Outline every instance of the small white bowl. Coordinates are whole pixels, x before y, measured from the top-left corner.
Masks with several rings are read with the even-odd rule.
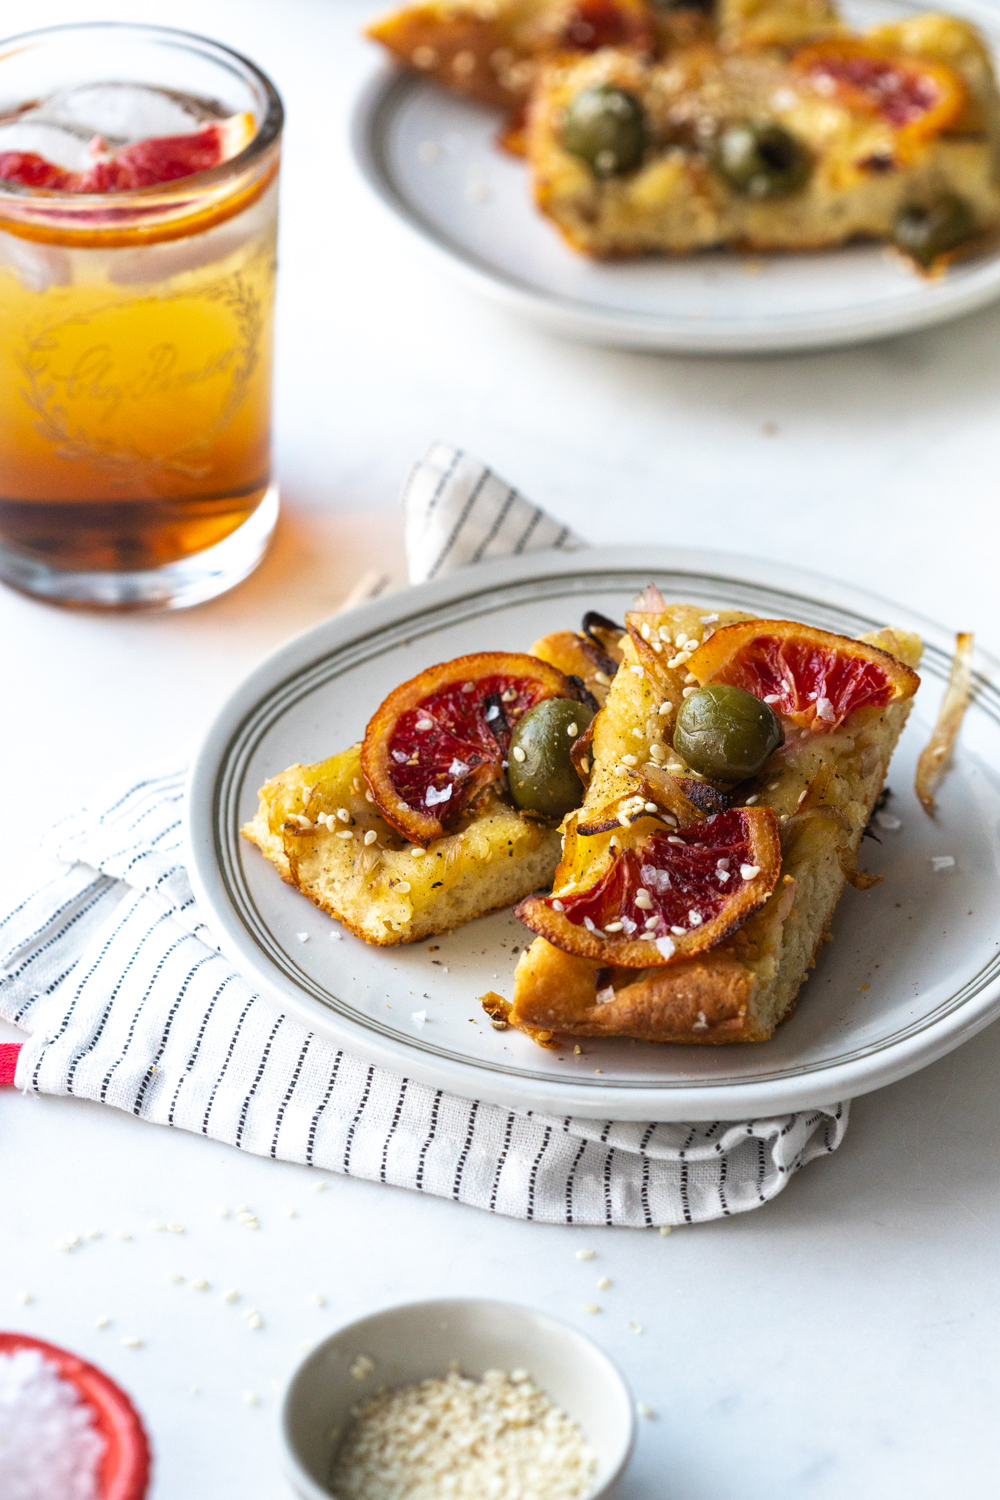
[[[352,1408],[383,1386],[398,1386],[445,1374],[455,1360],[464,1374],[478,1378],[488,1369],[526,1369],[557,1405],[575,1420],[599,1459],[594,1483],[585,1500],[608,1500],[616,1491],[630,1457],[636,1433],[632,1395],[616,1366],[589,1338],[546,1314],[508,1302],[470,1298],[423,1301],[393,1307],[349,1324],[319,1344],[300,1365],[290,1381],[282,1404],[281,1425],[286,1475],[302,1500],[332,1500],[326,1482],[335,1445],[335,1432],[342,1431]],[[361,1355],[374,1363],[362,1379],[351,1373]]]

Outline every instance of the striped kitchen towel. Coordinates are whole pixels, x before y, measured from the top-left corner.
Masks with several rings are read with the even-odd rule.
[[[141,778],[61,821],[46,841],[59,873],[0,921],[0,1015],[27,1031],[12,1078],[23,1091],[89,1098],[158,1123],[195,1131],[255,1153],[443,1196],[495,1212],[545,1222],[639,1227],[701,1221],[754,1208],[780,1193],[797,1168],[839,1146],[847,1126],[846,1104],[765,1120],[703,1124],[642,1124],[546,1117],[449,1095],[362,1061],[319,1038],[263,1001],[220,952],[197,908],[183,862],[184,776],[180,773]],[[474,459],[438,444],[409,478],[403,497],[411,578],[436,576],[491,556],[584,544]],[[0,1061],[9,1080],[13,1060],[9,1047]]]

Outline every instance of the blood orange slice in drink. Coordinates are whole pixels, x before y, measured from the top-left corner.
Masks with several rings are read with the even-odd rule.
[[[777,620],[752,620],[720,628],[694,652],[686,666],[701,686],[711,682],[739,686],[772,706],[775,712],[816,733],[831,732],[862,707],[882,707],[895,700],[912,697],[920,683],[918,675],[887,652],[855,640],[793,622]]]
[[[528,897],[515,910],[528,927],[562,950],[612,966],[655,967],[687,958],[717,945],[768,899],[779,877],[781,853],[778,825],[769,807],[733,808],[677,831],[649,817],[619,832],[616,842],[626,847],[607,846],[607,860],[597,877],[585,885],[557,880],[557,894]],[[584,839],[566,841],[573,862]]]
[[[78,193],[115,193],[170,182],[201,172],[235,157],[252,139],[256,129],[253,114],[246,112],[222,120],[214,121],[189,134],[138,141],[111,152],[97,136],[89,147],[94,162],[81,171],[70,171],[33,152],[13,151],[0,152],[0,179],[25,186]]]
[[[404,836],[423,846],[447,832],[485,789],[503,781],[512,730],[527,711],[546,698],[578,699],[580,690],[561,671],[526,653],[485,652],[468,655],[426,670],[391,693],[369,722],[361,749],[361,765],[376,805],[386,820]]]

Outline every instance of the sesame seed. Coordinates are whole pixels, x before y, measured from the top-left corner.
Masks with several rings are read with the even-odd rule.
[[[620,757],[621,763],[628,767],[635,767],[638,762],[638,757],[632,754],[624,754]]]
[[[599,1291],[607,1289],[611,1286],[611,1279],[605,1275],[600,1278],[596,1283],[596,1287]]]
[[[660,1225],[659,1232],[661,1236],[669,1236],[673,1231],[673,1226],[668,1224]]]
[[[166,1223],[162,1221],[156,1220],[150,1222],[149,1227],[151,1231],[165,1231],[167,1227]]]
[[[406,894],[412,889],[409,881],[398,881],[394,888],[397,893]]]
[[[373,829],[368,829],[364,835],[363,842],[366,847],[369,847],[377,841],[377,832]]]
[[[368,803],[373,804],[375,800],[374,796],[369,789],[365,794],[365,799]]]
[[[651,634],[651,629],[649,624],[647,621],[643,621],[640,627],[640,633],[643,639],[647,641],[650,640]]]
[[[565,908],[563,903],[554,897],[551,903],[553,910],[560,912],[564,912]]]
[[[610,686],[611,678],[603,672],[598,670],[593,673],[593,677],[596,682],[603,686]]]
[[[240,1299],[240,1292],[235,1289],[231,1289],[222,1294],[221,1300],[228,1304],[234,1304]]]
[[[166,1274],[166,1279],[169,1283],[176,1284],[181,1284],[184,1280],[184,1276],[177,1272],[170,1272]]]
[[[633,736],[641,740],[645,740],[645,733],[641,728],[634,727],[631,732]]]
[[[101,1331],[107,1329],[111,1323],[111,1319],[106,1315],[102,1314],[95,1318],[94,1325],[95,1329]]]
[[[574,1044],[574,1055],[582,1055],[582,1049],[578,1044]]]
[[[135,1335],[129,1335],[124,1337],[120,1341],[121,1345],[126,1348],[135,1349],[143,1347],[143,1343],[142,1339]]]
[[[703,920],[701,914],[696,909],[691,909],[688,913],[689,922],[693,928],[701,925]]]
[[[289,1205],[283,1205],[281,1210],[284,1215],[289,1218],[293,1218],[297,1216],[295,1208]]]
[[[633,1321],[629,1321],[628,1326],[629,1329],[633,1334],[638,1335],[642,1334],[643,1329],[642,1325]]]
[[[220,1206],[217,1210],[217,1216],[223,1219],[229,1217],[230,1211],[228,1207]]]
[[[759,800],[759,794],[753,794],[745,799],[744,806],[750,806],[756,804]]]
[[[648,892],[641,887],[636,893],[635,898],[635,904],[639,909],[649,911],[653,909],[653,902]]]
[[[210,1283],[204,1278],[197,1278],[191,1282],[191,1287],[193,1290],[200,1291],[208,1290]]]
[[[254,1392],[250,1390],[243,1391],[243,1401],[250,1406],[255,1406],[259,1405],[259,1396]]]
[[[249,1328],[253,1331],[260,1331],[263,1327],[263,1321],[259,1313],[255,1312],[247,1319]]]
[[[645,924],[646,929],[649,930],[655,927],[659,921],[659,917],[654,914],[646,919]]]
[[[583,1303],[581,1307],[583,1311],[589,1314],[599,1314],[601,1311],[601,1307],[595,1303]]]
[[[166,1225],[167,1231],[176,1234],[183,1234],[185,1231],[184,1226],[176,1222],[170,1222]]]
[[[369,1355],[359,1354],[352,1363],[349,1372],[352,1378],[358,1381],[363,1381],[375,1370],[375,1362]]]
[[[614,921],[605,924],[604,932],[611,933],[615,933],[623,930],[623,923],[620,921]]]
[[[516,761],[520,764],[526,760],[526,752],[519,746],[514,746],[511,753],[515,761]]]
[[[768,704],[772,704],[777,702],[781,699],[779,694],[769,694],[764,696],[763,701]]]
[[[343,823],[348,824],[351,822],[351,812],[345,807],[339,807],[336,812],[336,818]]]
[[[410,856],[415,859],[425,857],[427,852],[423,847],[414,847],[409,850]]]
[[[715,622],[719,620],[719,613],[713,613],[705,616],[699,617],[701,624],[706,624]]]
[[[577,723],[574,721],[567,726],[567,735],[572,738],[576,738],[579,733],[579,729]]]
[[[636,1409],[641,1417],[651,1420],[655,1419],[656,1415],[655,1411],[647,1404],[643,1402],[639,1402]]]
[[[594,1259],[596,1256],[596,1251],[592,1249],[580,1249],[575,1253],[578,1260],[587,1261]]]
[[[132,1237],[131,1233],[123,1230],[118,1230],[115,1237],[122,1241],[131,1241]]]
[[[657,804],[652,802],[646,802],[644,805],[644,811],[648,813],[655,813],[658,811]]]
[[[686,935],[687,929],[681,926],[676,925],[672,925],[670,929],[671,933],[676,936],[681,936]]]
[[[760,872],[760,866],[752,864],[741,864],[740,869],[741,878],[747,881],[754,879]]]
[[[311,1190],[317,1192],[327,1190],[328,1184],[325,1178],[322,1178],[313,1184]]]
[[[325,1307],[326,1303],[325,1297],[321,1294],[317,1292],[312,1295],[312,1301],[314,1305],[320,1308]]]

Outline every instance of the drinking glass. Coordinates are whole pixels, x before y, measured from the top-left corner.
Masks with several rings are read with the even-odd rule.
[[[281,102],[269,79],[247,59],[207,39],[174,30],[133,24],[93,23],[39,30],[0,43],[0,579],[27,593],[65,605],[123,609],[176,607],[198,603],[231,587],[256,567],[273,531],[279,501],[270,473],[270,408]],[[187,175],[106,192],[2,180],[4,153],[32,153],[90,185],[88,166],[140,141],[162,155],[200,131],[233,142],[234,155]]]

